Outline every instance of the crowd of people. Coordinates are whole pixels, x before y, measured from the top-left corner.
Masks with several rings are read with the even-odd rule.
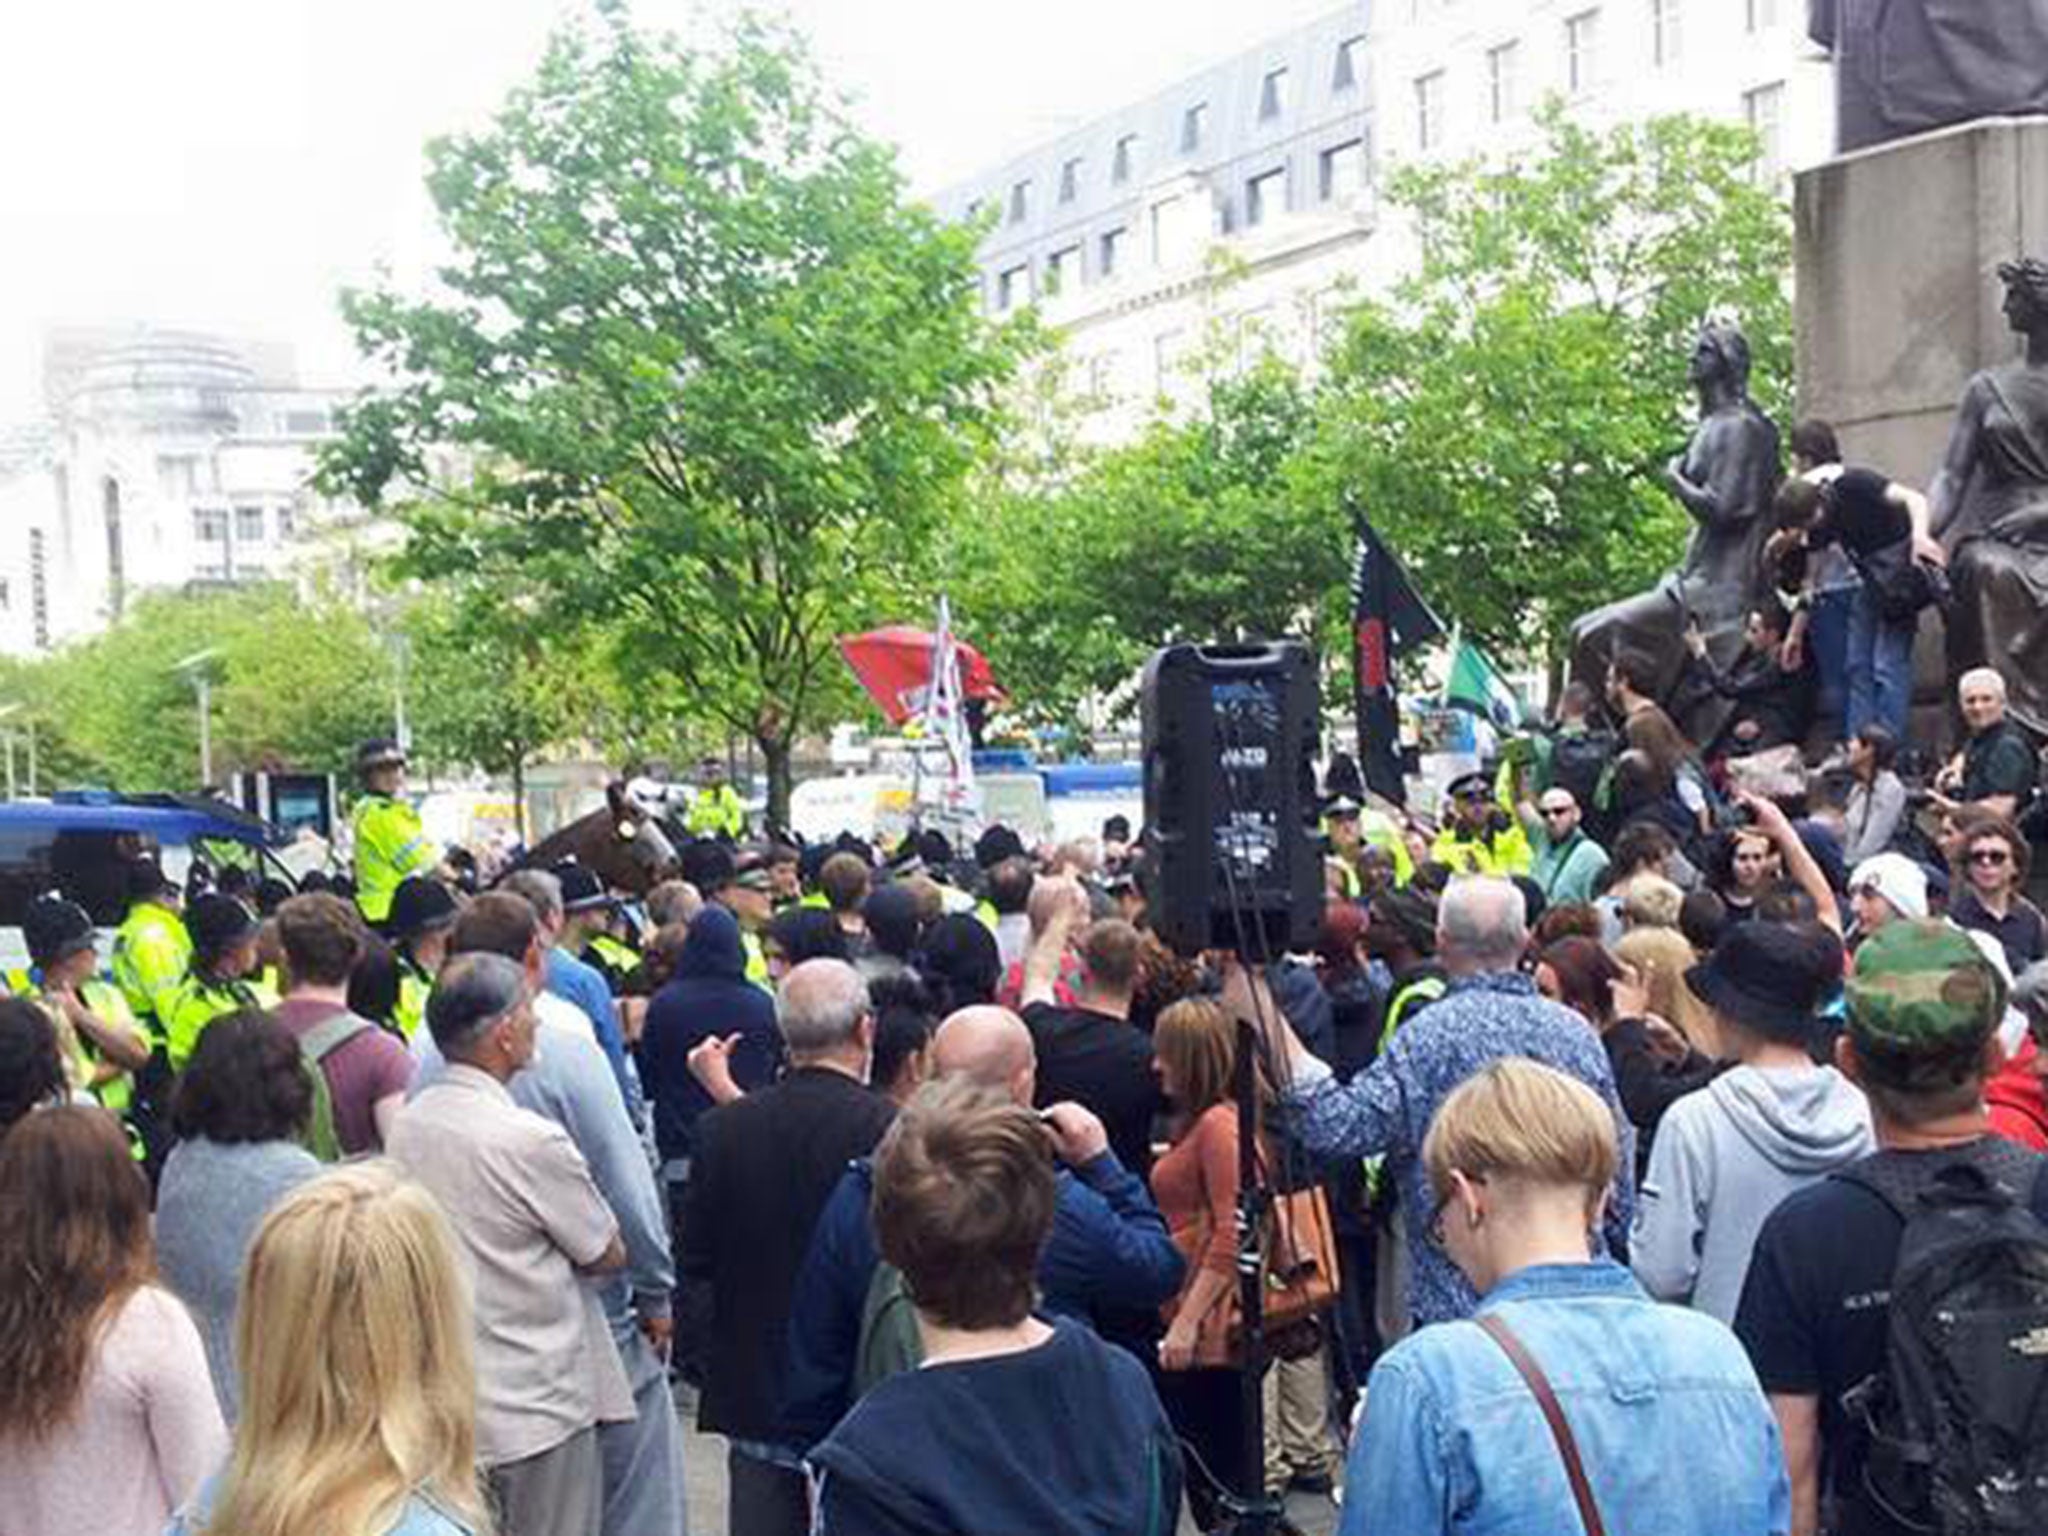
[[[1337,1498],[1346,1536],[1478,1530],[1839,1534],[2048,1530],[2048,925],[2028,897],[2038,763],[1993,671],[1961,678],[1962,749],[1943,766],[1906,761],[1893,635],[1851,594],[1843,752],[1816,752],[1797,689],[1833,573],[1792,619],[1758,614],[1727,724],[1705,748],[1686,739],[1630,655],[1616,656],[1603,698],[1568,687],[1553,722],[1451,783],[1434,824],[1366,798],[1340,760],[1318,808],[1327,893],[1309,952],[1177,955],[1151,934],[1143,829],[1034,848],[1000,825],[963,847],[930,829],[895,846],[748,839],[737,797],[714,796],[644,889],[618,889],[578,862],[516,868],[485,889],[411,830],[388,744],[365,749],[370,870],[300,890],[223,874],[196,890],[138,856],[110,966],[85,911],[59,891],[32,905],[0,1023],[0,1527],[19,1535],[678,1536],[687,1526],[679,1401],[723,1447],[732,1536],[1142,1533],[1225,1527],[1259,1494]],[[1809,479],[1802,549],[1856,548],[1860,519],[1920,525],[1913,493],[1855,471]],[[1270,1330],[1255,1350],[1240,1315],[1241,1165],[1258,1169]]]

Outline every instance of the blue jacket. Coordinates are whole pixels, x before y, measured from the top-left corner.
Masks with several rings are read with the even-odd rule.
[[[1607,1530],[1671,1536],[1780,1536],[1789,1530],[1789,1490],[1776,1423],[1747,1356],[1728,1328],[1703,1314],[1650,1301],[1626,1270],[1608,1260],[1529,1266],[1499,1282],[1478,1307],[1506,1320],[1557,1392]],[[1582,1529],[1555,1441],[1530,1390],[1499,1346],[1470,1320],[1425,1327],[1382,1357],[1370,1376],[1363,1419],[1349,1459],[1340,1536],[1433,1536],[1486,1531],[1565,1533]]]
[[[1058,1171],[1054,1223],[1038,1269],[1042,1313],[1089,1323],[1100,1309],[1153,1310],[1179,1293],[1185,1266],[1142,1180],[1125,1170],[1112,1152],[1105,1152],[1077,1171]],[[871,1164],[862,1158],[851,1163],[820,1216],[792,1297],[783,1423],[785,1442],[807,1449],[828,1435],[852,1406],[852,1387],[864,1304],[879,1257],[870,1219]]]
[[[560,947],[550,949],[545,962],[545,989],[577,1006],[589,1017],[631,1117],[637,1124],[644,1119],[639,1087],[626,1058],[623,1029],[611,992],[601,973]]]
[[[688,1069],[688,1052],[710,1035],[741,1035],[729,1065],[739,1087],[750,1092],[775,1080],[785,1054],[771,996],[745,979],[746,959],[738,923],[725,908],[711,904],[692,920],[674,976],[649,1003],[640,1049],[647,1089],[654,1102],[657,1147],[664,1161],[689,1157],[695,1121],[713,1102]]]

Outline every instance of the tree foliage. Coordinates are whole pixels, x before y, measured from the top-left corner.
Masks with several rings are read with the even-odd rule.
[[[1549,653],[1580,612],[1647,585],[1678,559],[1689,523],[1655,474],[1693,430],[1685,370],[1696,329],[1711,314],[1742,322],[1754,352],[1753,392],[1778,415],[1790,399],[1789,218],[1773,192],[1752,182],[1755,141],[1747,131],[1678,117],[1597,133],[1568,122],[1554,105],[1543,113],[1544,153],[1500,166],[1414,167],[1394,175],[1386,199],[1412,220],[1422,251],[1415,273],[1386,300],[1358,305],[1317,395],[1317,433],[1301,483],[1353,495],[1446,616],[1503,651]]]
[[[400,508],[411,532],[406,565],[417,576],[516,580],[539,593],[544,624],[605,626],[635,686],[674,697],[690,715],[753,738],[769,763],[772,814],[787,804],[789,747],[836,688],[835,636],[898,613],[927,589],[932,539],[986,441],[1014,342],[980,319],[973,230],[947,227],[906,199],[891,153],[850,129],[793,42],[743,21],[719,51],[694,51],[609,16],[596,30],[559,33],[530,84],[514,93],[487,131],[434,144],[428,186],[454,251],[434,296],[355,292],[344,303],[362,350],[390,371],[395,388],[355,407],[323,479],[368,503],[427,484],[434,450],[453,447],[473,470],[466,484]]]
[[[16,678],[36,721],[45,786],[91,782],[131,792],[196,789],[198,782],[198,721],[195,689],[174,663],[205,650],[218,652],[212,662],[211,745],[216,780],[237,769],[343,770],[362,737],[390,732],[395,694],[389,653],[361,610],[320,591],[308,598],[282,583],[228,591],[146,594],[111,629],[23,669]]]

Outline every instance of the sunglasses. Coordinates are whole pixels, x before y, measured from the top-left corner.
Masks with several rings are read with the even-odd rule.
[[[1576,808],[1572,806],[1552,806],[1539,808],[1540,815],[1546,819],[1554,819],[1570,815]]]
[[[2011,862],[2010,854],[2004,848],[1985,848],[1971,850],[1967,856],[1967,861],[1974,865],[2001,866]]]

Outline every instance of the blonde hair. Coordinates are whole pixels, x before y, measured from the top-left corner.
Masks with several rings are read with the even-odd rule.
[[[415,1490],[425,1493],[486,1536],[491,1525],[475,1467],[476,1391],[469,1292],[451,1228],[432,1196],[381,1160],[342,1166],[297,1188],[275,1207],[256,1234],[242,1276],[237,1336],[242,1410],[219,1498],[203,1529],[210,1536],[358,1536],[391,1528]]]
[[[1437,1109],[1425,1137],[1422,1154],[1425,1169],[1438,1200],[1448,1197],[1452,1172],[1498,1180],[1518,1180],[1552,1188],[1581,1188],[1586,1194],[1589,1223],[1596,1218],[1618,1165],[1618,1143],[1613,1116],[1601,1099],[1582,1083],[1554,1069],[1523,1058],[1505,1058],[1491,1064],[1460,1084]]]
[[[1621,889],[1621,911],[1625,922],[1630,928],[1645,927],[1676,929],[1684,894],[1676,884],[1656,874],[1642,873],[1631,878]]]
[[[1669,927],[1656,926],[1631,929],[1610,947],[1615,959],[1636,969],[1647,994],[1649,1011],[1674,1025],[1694,1049],[1717,1059],[1723,1055],[1723,1041],[1711,1011],[1699,1000],[1685,980],[1686,972],[1698,957],[1682,934]]]

